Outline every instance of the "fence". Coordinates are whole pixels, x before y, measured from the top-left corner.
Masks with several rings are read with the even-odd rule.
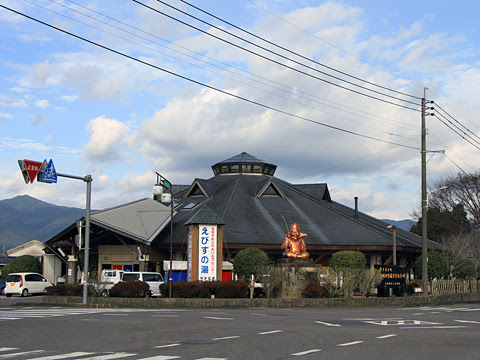
[[[480,292],[480,280],[434,280],[429,283],[430,290],[430,294],[435,295],[451,294],[462,293],[476,293]]]

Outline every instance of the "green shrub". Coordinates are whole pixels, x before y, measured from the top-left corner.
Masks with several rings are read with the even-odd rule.
[[[336,270],[352,269],[356,269],[363,270],[366,265],[366,258],[364,254],[360,252],[354,251],[350,251],[346,250],[346,251],[335,252],[332,256],[330,260],[330,266]]]
[[[326,289],[317,281],[313,280],[309,280],[306,285],[305,288],[302,293],[302,296],[306,298],[320,298],[327,297],[328,293]]]
[[[259,249],[255,248],[247,248],[240,251],[239,252],[232,261],[233,263],[233,269],[234,273],[240,276],[244,276],[248,278],[252,275],[256,277],[259,272],[268,264],[268,255],[263,251]]]
[[[219,281],[203,282],[197,281],[193,282],[181,281],[172,283],[172,297],[179,298],[210,298],[212,294],[211,289],[214,290],[214,294],[216,298],[244,298],[248,297],[248,286],[245,282],[239,281],[229,281],[223,282]],[[160,290],[162,297],[169,297],[169,283],[160,284]]]
[[[67,285],[61,284],[63,285],[59,285],[51,286],[46,288],[46,295],[55,296],[82,296],[83,294],[83,285],[81,284],[65,284]],[[89,295],[93,295],[94,291],[94,290],[93,286],[88,286],[88,289]]]
[[[146,282],[135,280],[129,281],[123,281],[119,282],[112,287],[110,291],[110,297],[117,297],[140,298],[147,297],[151,294],[150,287]]]
[[[428,280],[437,279],[442,279],[448,275],[448,263],[446,258],[444,254],[439,252],[428,252]],[[415,278],[421,279],[423,275],[422,272],[422,268],[423,264],[422,255],[417,258],[415,265]]]
[[[454,277],[458,279],[476,279],[477,277],[476,265],[473,259],[462,259],[460,263],[453,272]]]
[[[39,260],[35,257],[30,255],[25,255],[18,257],[8,264],[3,267],[2,270],[1,279],[5,281],[8,275],[12,273],[26,272],[41,273],[42,271],[41,264]]]
[[[407,295],[411,295],[415,294],[415,288],[421,288],[422,286],[422,280],[420,279],[415,279],[411,281],[409,281],[406,285],[406,293]]]

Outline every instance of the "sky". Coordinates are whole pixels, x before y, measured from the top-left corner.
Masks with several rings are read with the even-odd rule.
[[[213,176],[211,165],[244,152],[278,166],[275,176],[293,183],[327,183],[333,200],[354,208],[354,197],[359,196],[359,210],[378,218],[400,220],[409,218],[419,208],[421,193],[421,97],[435,101],[427,119],[427,174],[429,191],[435,181],[462,172],[471,173],[478,170],[480,136],[480,70],[478,18],[480,3],[473,1],[445,2],[408,0],[397,2],[357,0],[334,1],[300,0],[160,1],[2,0],[1,4],[30,18],[0,7],[0,200],[26,194],[57,205],[85,208],[86,188],[84,181],[59,177],[57,184],[25,184],[17,160],[25,159],[40,161],[52,159],[58,173],[92,177],[92,209],[103,209],[151,196],[157,171],[174,184],[190,185],[195,178],[207,179]]]

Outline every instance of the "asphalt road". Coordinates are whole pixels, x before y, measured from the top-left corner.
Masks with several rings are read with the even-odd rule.
[[[10,307],[0,298],[0,358],[19,359],[195,359],[258,359],[262,360],[277,359],[403,359],[480,359],[480,304],[439,307],[405,308],[306,309],[179,310],[103,309],[65,308],[20,306]]]

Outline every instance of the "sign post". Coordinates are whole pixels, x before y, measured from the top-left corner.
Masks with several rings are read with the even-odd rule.
[[[88,288],[89,247],[90,237],[90,221],[91,199],[91,183],[93,179],[91,175],[79,176],[57,173],[52,160],[47,163],[45,159],[43,162],[32,161],[23,159],[25,160],[18,160],[19,165],[23,175],[26,184],[35,182],[34,181],[36,177],[38,182],[57,183],[57,177],[62,177],[81,180],[87,183],[86,194],[86,210],[85,233],[85,245],[84,249],[85,253],[84,260],[84,271],[83,294],[83,305],[87,304]]]

